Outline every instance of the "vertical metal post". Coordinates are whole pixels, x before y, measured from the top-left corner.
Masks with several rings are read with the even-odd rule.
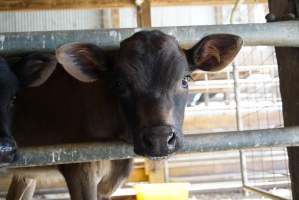
[[[239,82],[238,84],[239,77],[239,73],[235,63],[232,63],[233,68],[233,72],[234,88],[234,97],[236,105],[236,127],[238,131],[244,130],[243,129],[243,125],[240,110],[240,99]]]
[[[235,111],[236,117],[236,127],[238,131],[239,131],[243,130],[243,126],[241,113],[240,110],[241,110],[240,105],[240,93],[238,81],[239,79],[239,73],[235,63],[232,64],[233,68],[233,72],[234,88],[234,96],[236,107],[236,113]],[[239,151],[240,159],[240,168],[242,185],[245,187],[248,181],[248,177],[246,169],[246,157],[245,153],[241,150]]]
[[[238,81],[239,79],[239,73],[238,71],[235,63],[232,63],[233,69],[234,90],[234,96],[236,107],[236,125],[237,131],[239,131],[243,130],[243,126],[240,109],[240,97],[239,99],[240,93]],[[240,168],[241,176],[242,186],[245,187],[248,181],[248,177],[246,169],[246,157],[245,153],[241,150],[239,150],[240,164]],[[233,24],[235,17],[236,12],[244,1],[245,0],[237,0],[231,13],[230,19],[230,23]]]

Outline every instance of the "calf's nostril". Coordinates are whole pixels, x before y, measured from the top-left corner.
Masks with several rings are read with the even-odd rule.
[[[176,141],[176,139],[175,132],[173,131],[171,131],[168,136],[167,141],[168,146],[174,146]]]

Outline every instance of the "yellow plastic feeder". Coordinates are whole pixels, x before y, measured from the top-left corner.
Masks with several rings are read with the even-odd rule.
[[[139,184],[134,187],[136,191],[137,195],[137,200],[188,200],[189,192],[188,188],[190,184],[188,183],[163,183],[161,184]]]

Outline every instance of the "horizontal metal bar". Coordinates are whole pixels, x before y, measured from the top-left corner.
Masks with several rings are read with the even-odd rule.
[[[168,34],[175,36],[180,43],[184,46],[189,46],[195,43],[206,35],[218,33],[230,33],[238,35],[242,37],[245,45],[254,46],[260,45],[275,46],[299,47],[299,21],[286,21],[280,22],[254,24],[217,25],[201,26],[173,27],[153,28],[151,29],[158,29]],[[132,29],[121,29],[99,30],[82,30],[62,31],[40,32],[12,33],[0,33],[0,53],[15,53],[31,51],[52,51],[60,45],[71,42],[88,42],[100,45],[105,48],[118,47],[120,41],[130,36],[134,33],[142,29],[134,28]]]
[[[203,152],[207,152],[242,149],[268,147],[272,147],[299,146],[299,127],[290,127],[286,128],[270,129],[244,131],[212,133],[205,134],[189,135],[185,137],[184,147],[179,153]],[[106,142],[104,143],[95,143],[73,144],[50,146],[27,148],[21,148],[19,152],[19,157],[16,162],[6,167],[23,167],[36,166],[51,165],[67,163],[85,162],[103,159],[122,159],[136,157],[133,151],[133,146],[119,142]]]

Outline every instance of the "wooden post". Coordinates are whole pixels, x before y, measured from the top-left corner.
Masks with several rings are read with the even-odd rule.
[[[111,9],[103,9],[99,11],[100,13],[100,25],[101,29],[106,29],[113,28],[112,26],[112,22]]]
[[[284,48],[280,47],[276,49],[276,54],[277,58],[280,81],[280,87],[282,99],[283,106],[283,110],[284,122],[285,126],[292,126],[299,125],[299,48]],[[289,168],[291,176],[293,200],[299,200],[299,147],[288,147],[289,164]],[[283,18],[289,13],[296,13],[296,9],[295,0],[269,0],[269,4],[270,12],[275,15],[276,19]],[[272,33],[275,34],[280,34],[278,33]]]
[[[150,183],[164,183],[165,181],[165,162],[164,160],[158,161],[145,160],[145,172],[148,176],[148,179]]]
[[[111,9],[107,8],[99,11],[100,13],[100,27],[103,29],[118,28],[120,27],[119,16],[119,9],[117,8],[113,8]]]
[[[137,12],[137,23],[138,27],[146,28],[151,27],[151,4],[150,0],[135,0],[136,4]]]
[[[149,182],[152,183],[161,183],[165,182],[165,168],[164,161],[159,161],[145,160],[145,172],[148,177]],[[150,0],[135,0],[135,2],[137,10],[137,26],[141,28],[147,28],[151,27],[151,4]]]
[[[119,14],[119,9],[117,8],[113,9],[111,11],[112,24],[112,28],[118,28],[120,27]]]

